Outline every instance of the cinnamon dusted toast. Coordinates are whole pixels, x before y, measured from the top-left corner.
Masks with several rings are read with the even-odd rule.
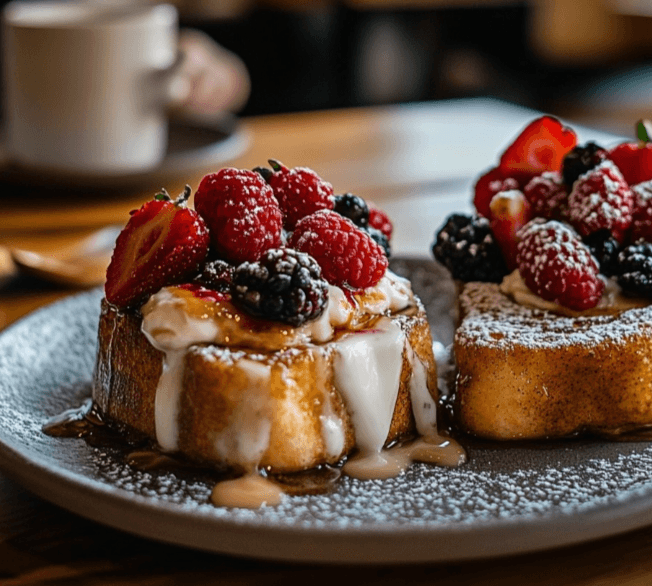
[[[193,345],[181,352],[181,384],[176,417],[178,451],[194,460],[217,466],[260,467],[275,472],[291,472],[337,462],[359,444],[354,423],[355,413],[340,388],[344,383],[337,375],[342,345],[378,335],[384,325],[396,331],[401,344],[396,393],[387,414],[389,425],[384,445],[415,432],[411,395],[422,381],[432,396],[436,396],[436,373],[429,327],[420,303],[412,311],[386,317],[358,332],[339,332],[333,340],[322,344],[309,344],[270,352],[244,347],[228,347],[209,344]],[[104,301],[100,318],[98,354],[94,378],[93,399],[109,418],[131,426],[158,441],[161,431],[157,429],[156,400],[165,355],[153,347],[141,331],[142,317],[135,312],[119,310]]]
[[[562,437],[585,431],[607,434],[616,434],[652,425],[652,308],[648,307],[611,312],[606,315],[565,316],[519,304],[500,291],[500,285],[472,281],[464,286],[459,299],[460,321],[454,344],[457,372],[455,407],[460,426],[467,432],[483,437],[502,440]]]

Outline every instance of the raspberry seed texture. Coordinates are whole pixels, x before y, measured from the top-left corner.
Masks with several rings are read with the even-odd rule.
[[[600,300],[605,284],[598,276],[599,270],[598,265],[588,249],[570,228],[554,220],[545,222],[538,219],[530,222],[519,232],[518,258],[517,259],[519,271],[529,289],[545,300],[555,302],[574,310],[585,310],[596,306]]]
[[[323,276],[331,284],[356,290],[365,289],[378,283],[388,267],[388,261],[381,247],[366,233],[358,228],[348,219],[335,212],[328,210],[321,210],[303,218],[298,222],[288,244],[289,246],[312,256],[321,266]]]

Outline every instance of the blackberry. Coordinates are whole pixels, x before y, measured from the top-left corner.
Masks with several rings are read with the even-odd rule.
[[[562,174],[564,182],[570,191],[574,182],[583,174],[597,166],[608,157],[607,151],[602,147],[593,142],[589,142],[583,146],[577,146],[564,157],[562,169]]]
[[[391,247],[389,241],[384,233],[377,229],[371,226],[368,226],[362,229],[367,232],[372,239],[382,248],[387,258],[390,258],[391,254]]]
[[[363,228],[368,226],[369,214],[369,209],[364,199],[351,193],[334,196],[334,211],[345,217],[349,218],[356,225]]]
[[[452,214],[437,235],[432,250],[434,257],[450,271],[453,278],[466,282],[471,281],[498,282],[509,272],[499,246],[495,240],[490,228],[489,221],[482,217],[473,217],[461,214]]]
[[[251,170],[260,174],[266,182],[269,182],[269,178],[273,175],[273,171],[270,168],[266,167],[257,166]]]
[[[640,241],[623,249],[618,256],[619,267],[617,279],[618,283],[624,291],[645,297],[652,298],[652,243]]]
[[[254,316],[283,322],[294,326],[298,326],[321,315],[326,307],[328,299],[328,284],[321,276],[320,265],[309,255],[289,248],[279,248],[267,250],[257,262],[244,262],[234,270],[231,294],[233,303],[244,311]]]
[[[229,292],[232,281],[234,266],[223,260],[217,259],[206,263],[202,271],[193,281],[209,289],[224,293]]]
[[[620,246],[617,240],[613,237],[608,229],[601,229],[584,238],[584,242],[598,262],[602,274],[606,276],[614,276],[618,271],[618,258]]]

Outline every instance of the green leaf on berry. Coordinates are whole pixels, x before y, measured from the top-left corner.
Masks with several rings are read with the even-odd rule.
[[[639,140],[645,143],[651,142],[652,130],[652,123],[650,120],[642,119],[637,122],[636,127],[637,136]]]
[[[161,191],[154,196],[154,199],[158,201],[171,201],[171,198],[169,194],[165,188],[162,188]]]

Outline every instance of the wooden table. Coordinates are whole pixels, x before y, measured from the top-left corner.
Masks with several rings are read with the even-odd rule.
[[[491,560],[449,564],[383,567],[321,567],[240,559],[198,552],[145,540],[88,521],[33,496],[0,473],[0,585],[53,584],[215,584],[373,582],[381,584],[412,583],[416,584],[461,585],[482,583],[486,585],[646,585],[652,583],[652,527],[595,542],[544,552]],[[376,202],[394,217],[396,225],[394,246],[397,253],[427,255],[433,232],[447,212],[468,207],[468,189],[474,175],[494,162],[498,152],[532,116],[529,111],[486,99],[378,109],[364,109],[252,118],[243,123],[250,137],[250,148],[229,165],[251,168],[273,157],[293,166],[308,165],[334,184],[336,192],[352,191]],[[65,245],[107,223],[126,221],[127,213],[150,197],[160,186],[99,195],[92,193],[55,196],[24,188],[12,195],[5,189],[0,228],[0,244],[43,250]],[[0,290],[0,319],[5,327],[31,310],[73,292],[20,277]],[[180,177],[167,188],[172,193],[180,191],[186,182],[196,187],[205,170]],[[608,142],[609,136],[586,132],[594,139]]]

